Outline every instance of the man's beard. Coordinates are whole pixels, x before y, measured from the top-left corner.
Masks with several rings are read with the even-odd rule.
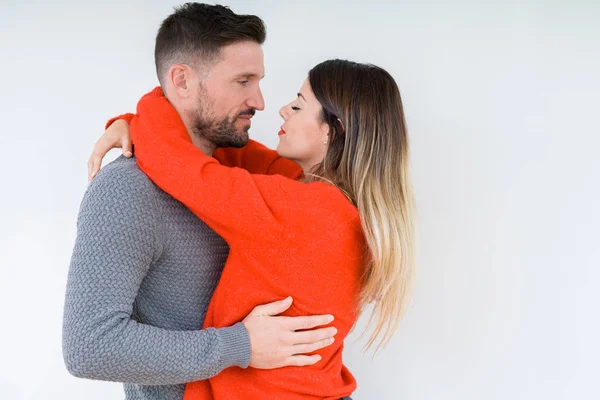
[[[248,143],[249,137],[248,132],[249,126],[237,129],[235,123],[240,116],[244,116],[248,117],[255,114],[255,109],[252,108],[244,110],[232,117],[227,116],[220,121],[210,115],[213,113],[213,104],[208,102],[208,97],[206,92],[201,89],[198,100],[198,106],[194,115],[193,128],[193,133],[199,137],[210,141],[217,147],[230,147],[239,148],[243,147]]]

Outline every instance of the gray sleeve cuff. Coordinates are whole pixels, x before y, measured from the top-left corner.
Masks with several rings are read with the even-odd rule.
[[[218,335],[221,351],[221,366],[220,371],[231,366],[237,366],[242,368],[246,368],[250,365],[251,349],[249,335],[245,326],[241,321],[230,327],[217,329],[217,337]]]

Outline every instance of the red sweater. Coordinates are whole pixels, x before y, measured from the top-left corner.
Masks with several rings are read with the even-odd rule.
[[[215,399],[222,400],[249,399],[272,400],[315,399],[336,399],[352,394],[357,382],[342,362],[343,341],[357,320],[358,298],[366,248],[357,210],[337,187],[319,182],[306,184],[278,175],[254,175],[245,170],[223,166],[216,159],[205,155],[193,145],[180,117],[162,93],[159,87],[141,98],[131,125],[131,133],[139,166],[162,189],[181,202],[226,240],[230,247],[230,253],[220,280],[209,305],[203,327],[226,327],[240,321],[257,305],[279,300],[291,295],[294,300],[292,307],[282,315],[290,316],[322,314],[334,314],[333,324],[338,330],[334,344],[316,352],[323,357],[316,365],[305,367],[288,367],[272,370],[232,367],[226,369],[212,379],[187,384],[184,400]],[[285,170],[289,165],[274,158],[266,163],[256,162],[257,171],[277,164]],[[220,156],[231,164],[239,162],[245,151],[239,151],[237,157],[230,151]],[[290,168],[286,172],[298,175],[298,169]]]

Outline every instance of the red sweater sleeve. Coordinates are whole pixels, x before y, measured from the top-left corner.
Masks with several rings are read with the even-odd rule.
[[[298,180],[303,177],[303,172],[301,168],[297,163],[279,156],[277,152],[254,140],[249,140],[248,144],[242,148],[220,148],[215,150],[212,156],[224,166],[233,167],[238,167],[246,170],[252,174],[281,175],[291,179]],[[112,118],[106,123],[105,130],[117,120],[122,119],[130,124],[135,114],[127,113]]]
[[[231,245],[236,241],[247,244],[249,240],[271,243],[279,238],[284,231],[289,211],[286,199],[288,192],[305,188],[305,184],[280,176],[252,175],[247,171],[237,168],[230,168],[220,165],[218,161],[205,155],[193,145],[184,125],[176,111],[160,91],[155,89],[140,100],[137,113],[131,121],[131,133],[139,166],[157,185],[184,204],[195,214],[202,219]]]
[[[107,129],[116,121],[120,119],[126,120],[125,121],[129,124],[131,124],[131,122],[134,116],[134,114],[130,113],[126,113],[114,117],[108,120],[105,126],[105,129]]]
[[[279,174],[292,179],[297,180],[303,177],[303,172],[301,168],[297,163],[279,156],[275,150],[270,149],[258,142],[250,139],[247,145],[242,148],[220,148],[215,150],[212,156],[223,165],[231,167],[239,167],[244,169],[253,174],[265,174],[270,175]]]

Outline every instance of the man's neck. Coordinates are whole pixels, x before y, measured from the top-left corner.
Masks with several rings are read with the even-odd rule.
[[[213,153],[216,148],[216,145],[208,139],[200,137],[194,133],[193,127],[189,120],[185,114],[179,113],[186,128],[188,134],[193,144],[198,148],[205,154],[208,156],[212,156]]]
[[[176,103],[170,100],[168,95],[165,95],[171,104],[175,109],[179,115],[186,128],[186,130],[193,144],[203,152],[206,156],[211,156],[216,148],[216,145],[209,140],[204,138],[199,137],[198,135],[194,134],[193,125],[185,112],[181,109],[180,109]]]
[[[192,130],[186,126],[187,131],[190,137],[193,144],[203,152],[206,156],[212,156],[212,155],[216,148],[216,145],[212,142],[204,138],[201,138],[194,134]]]

